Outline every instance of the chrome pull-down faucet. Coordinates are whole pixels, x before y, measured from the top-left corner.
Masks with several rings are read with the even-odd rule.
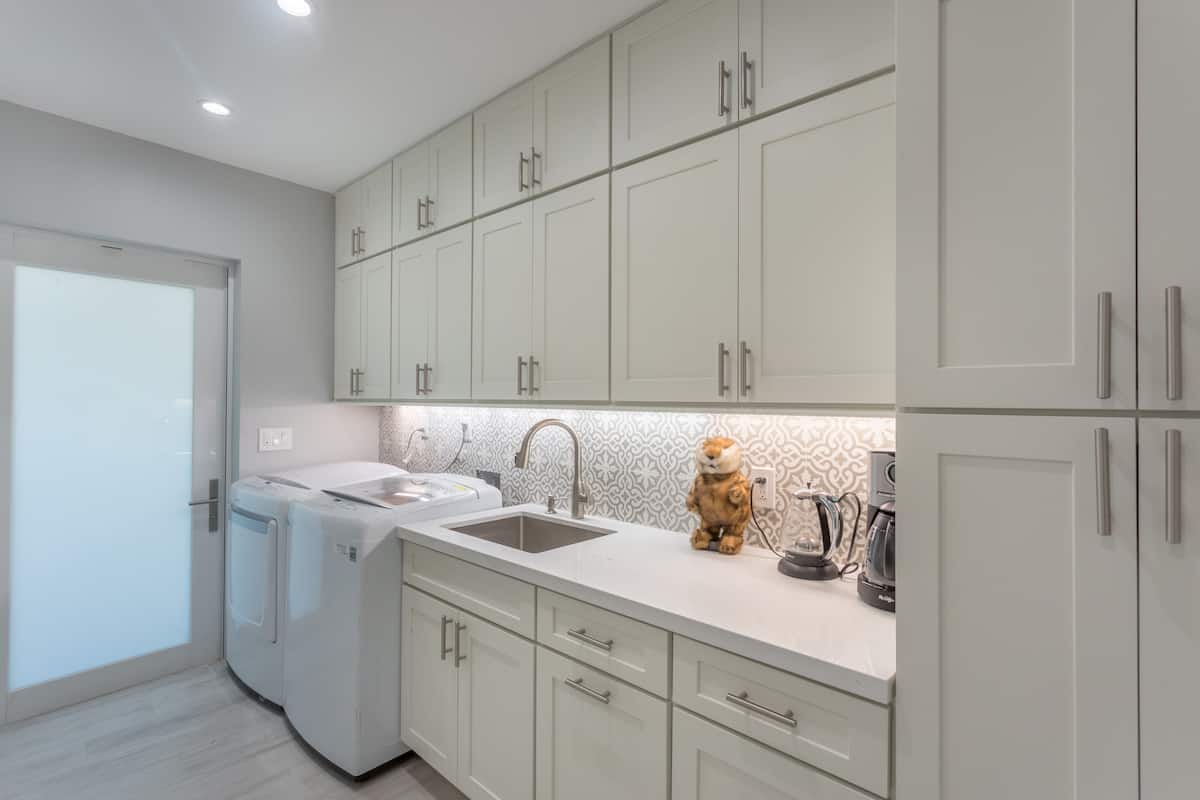
[[[582,519],[584,515],[584,508],[589,501],[588,493],[582,483],[581,448],[579,440],[573,429],[560,419],[545,419],[536,423],[526,432],[514,460],[515,468],[526,469],[530,442],[536,433],[546,427],[560,427],[570,435],[573,449],[573,468],[570,511],[573,519]]]

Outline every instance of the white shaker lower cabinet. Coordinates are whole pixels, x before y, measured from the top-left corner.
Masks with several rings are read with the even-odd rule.
[[[1141,797],[1147,800],[1191,800],[1200,781],[1196,726],[1200,715],[1200,695],[1195,684],[1200,671],[1200,499],[1195,490],[1200,483],[1200,419],[1140,419],[1139,455],[1140,519],[1140,603]]]
[[[666,800],[668,781],[668,706],[666,702],[538,645],[537,649],[536,794],[539,800],[612,800],[619,797],[642,800]]]
[[[1200,35],[1200,5],[1162,0],[1146,0],[1138,3],[1138,277],[1139,408],[1200,411],[1200,273],[1195,254],[1195,210],[1200,200],[1200,161],[1195,156],[1195,144],[1200,135],[1200,104],[1180,101],[1194,93],[1193,77],[1200,62],[1196,43]]]
[[[898,234],[898,403],[910,407],[1129,409],[1135,408],[1135,221],[1135,0],[1009,0],[1001,3],[898,0],[898,123],[899,181]],[[1019,57],[1010,49],[980,43],[1021,42]],[[1178,93],[1169,92],[1167,101],[1178,105]],[[1188,72],[1171,59],[1169,69]],[[1179,159],[1164,156],[1171,170]]]
[[[1137,462],[1134,420],[1118,418],[900,414],[896,444],[904,456],[904,545],[897,559],[898,583],[905,588],[897,609],[898,685],[896,704],[897,800],[1008,800],[1015,797],[1127,800],[1138,797],[1138,667]]]
[[[407,586],[403,589],[401,696],[401,722],[404,742],[473,800],[527,800],[533,796],[535,644]]]
[[[672,742],[672,800],[870,800],[871,796],[833,779],[822,773],[676,707],[673,713]]]
[[[738,261],[738,131],[730,131],[614,172],[612,180],[612,400],[620,401],[732,403],[736,396]]]
[[[895,324],[895,85],[893,76],[884,76],[740,128],[740,283],[738,399],[745,402],[894,403],[895,394],[894,336]]]
[[[390,350],[391,328],[391,254],[381,254],[358,264],[339,270],[335,277],[335,399],[387,399],[391,389],[391,359]]]
[[[523,204],[478,220],[474,224],[473,275],[473,377],[472,396],[476,399],[517,400],[529,397],[529,359],[531,348],[533,214],[532,204]]]

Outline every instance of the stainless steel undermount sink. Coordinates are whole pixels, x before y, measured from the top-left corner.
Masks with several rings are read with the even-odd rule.
[[[558,522],[539,516],[522,513],[454,526],[447,526],[448,529],[529,553],[539,553],[593,539],[613,533],[613,530],[598,528],[574,522]]]

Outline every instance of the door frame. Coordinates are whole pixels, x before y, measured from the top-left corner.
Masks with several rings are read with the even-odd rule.
[[[238,336],[241,302],[241,262],[237,260],[146,244],[8,224],[0,220],[0,261],[12,263],[24,258],[34,262],[45,259],[23,250],[17,241],[18,236],[37,240],[50,251],[56,250],[69,264],[69,272],[119,277],[149,282],[172,283],[157,274],[164,256],[183,261],[201,273],[207,268],[223,269],[226,273],[225,332],[225,385],[224,477],[221,494],[218,574],[221,582],[216,632],[217,644],[216,661],[224,657],[224,596],[226,536],[225,513],[228,486],[239,469],[240,407],[236,399],[240,396],[239,344]],[[5,510],[0,515],[0,727],[86,699],[63,694],[62,701],[26,714],[9,705],[9,636],[11,605],[11,488],[12,439],[11,425],[0,425],[0,509]],[[9,314],[7,319],[0,318],[0,419],[12,419],[13,318]],[[118,680],[106,682],[99,696],[153,679],[159,672],[148,673],[140,656],[121,663],[124,667]],[[123,254],[122,265],[128,266],[131,257],[143,262],[136,271],[117,276],[103,265],[106,250],[109,257]],[[11,270],[0,272],[0,308],[11,308],[14,298]],[[35,686],[54,695],[66,677]],[[171,669],[186,670],[188,662],[181,658]]]

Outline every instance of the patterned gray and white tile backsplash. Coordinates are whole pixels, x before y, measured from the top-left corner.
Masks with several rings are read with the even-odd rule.
[[[570,485],[570,447],[567,433],[557,428],[541,432],[531,446],[529,469],[517,470],[512,463],[524,432],[535,422],[546,417],[560,417],[578,432],[583,450],[585,481],[592,495],[588,513],[690,534],[696,519],[685,509],[685,498],[694,476],[693,454],[697,444],[706,436],[723,435],[737,440],[743,448],[745,466],[773,466],[777,474],[776,509],[758,515],[770,536],[777,537],[782,525],[786,490],[802,488],[810,480],[814,488],[839,494],[853,490],[864,505],[857,546],[861,549],[868,481],[868,452],[874,449],[894,449],[895,423],[893,418],[811,416],[534,408],[395,406],[381,409],[380,459],[416,471],[446,471],[474,476],[477,468],[500,472],[505,505],[543,501],[554,493],[565,507]],[[817,529],[816,511],[807,503],[797,517],[809,531]],[[463,421],[469,424],[471,440],[453,463]],[[429,438],[414,437],[411,451],[405,450],[413,431],[423,427]],[[853,505],[844,503],[847,525],[853,520]],[[748,543],[761,543],[751,525]]]

